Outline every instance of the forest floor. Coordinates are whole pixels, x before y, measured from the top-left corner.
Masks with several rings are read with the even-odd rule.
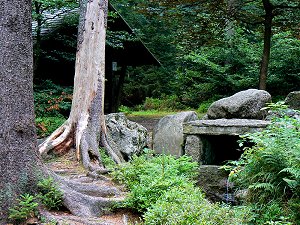
[[[127,209],[119,209],[111,210],[98,218],[85,218],[74,216],[65,208],[58,210],[48,210],[41,208],[39,213],[41,214],[39,218],[34,217],[27,220],[24,224],[59,225],[126,225],[130,224],[131,225],[140,224],[142,220],[140,215]],[[88,172],[83,167],[81,163],[76,160],[74,149],[73,149],[63,156],[53,156],[44,162],[47,167],[53,172],[67,180],[74,181],[83,180],[88,181],[89,184],[94,184],[100,187],[112,187],[117,188],[122,195],[115,198],[125,198],[127,193],[124,187],[114,182],[109,175],[105,175],[104,179],[101,179],[89,177]],[[148,130],[148,134],[151,148],[152,136],[153,130],[158,122],[166,113],[163,114],[147,115],[127,115],[127,118],[132,121],[140,124]]]
[[[53,211],[43,210],[41,212],[41,218],[47,218],[48,222],[49,220],[54,221],[49,223],[39,221],[35,223],[26,223],[29,224],[58,225],[119,225],[138,224],[141,222],[140,215],[125,209],[116,209],[106,213],[98,217],[85,218],[79,217],[73,215],[66,209],[59,210],[51,210]],[[64,156],[56,157],[44,163],[49,168],[57,174],[67,179],[74,180],[74,179],[89,180],[89,184],[91,183],[99,185],[99,187],[108,186],[114,187],[120,190],[124,195],[120,197],[124,199],[127,193],[124,187],[114,182],[108,174],[105,179],[92,178],[88,176],[87,172],[80,163],[76,159],[74,151],[71,151]]]
[[[130,224],[132,225],[141,223],[141,219],[139,214],[129,211],[131,210],[121,209],[114,210],[96,218],[83,218],[72,215],[67,209],[62,209],[60,210],[51,210],[53,211],[43,210],[41,212],[41,217],[43,217],[53,221],[53,223],[44,223],[40,221],[35,218],[36,222],[34,222],[34,219],[29,221],[30,222],[26,224],[38,224],[51,225],[55,224],[60,225],[93,225],[126,225]],[[126,195],[126,191],[124,187],[114,182],[108,174],[106,177],[107,179],[98,180],[94,178],[89,178],[86,171],[81,164],[81,163],[76,160],[74,150],[64,155],[59,157],[55,157],[46,161],[45,163],[47,166],[49,168],[57,174],[67,179],[90,179],[90,182],[96,183],[100,186],[112,186],[120,189],[123,194],[124,192],[124,198]],[[128,116],[129,120],[136,122],[147,128],[150,137],[152,134],[153,130],[155,126],[158,122],[161,117],[157,116]]]

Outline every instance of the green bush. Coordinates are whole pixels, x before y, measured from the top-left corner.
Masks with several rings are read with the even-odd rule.
[[[130,193],[123,206],[129,207],[138,211],[143,212],[157,201],[157,199],[167,191],[173,187],[179,187],[184,185],[188,182],[192,182],[197,173],[197,163],[191,162],[191,158],[186,156],[176,159],[175,157],[163,155],[164,156],[153,157],[150,153],[139,157],[134,156],[131,162],[126,163],[118,167],[118,168],[113,174],[114,178],[127,186],[130,191]]]
[[[120,110],[118,111],[126,114],[130,114],[132,111],[132,109],[131,108],[127,106],[121,105],[118,110]]]
[[[138,157],[134,156],[132,161],[120,166],[113,174],[114,178],[120,182],[126,185],[130,192],[125,202],[122,206],[136,210],[140,212],[144,213],[144,224],[149,225],[188,225],[193,224],[197,225],[210,224],[243,224],[250,220],[254,217],[251,212],[251,208],[245,207],[233,208],[228,206],[217,204],[212,204],[205,199],[203,194],[200,189],[195,187],[195,182],[198,172],[198,167],[197,163],[192,162],[190,157],[184,156],[176,159],[176,157],[164,155],[154,157],[150,151],[146,154]]]
[[[167,96],[164,95],[160,98],[152,98],[146,97],[146,99],[144,103],[141,107],[143,110],[152,110],[167,111],[171,111],[178,110],[186,108],[183,104],[182,106],[180,99],[175,95]]]
[[[282,216],[291,214],[297,224],[300,222],[296,212],[283,214],[283,212],[290,212],[289,208],[294,207],[299,207],[300,187],[300,133],[299,129],[300,125],[300,120],[287,116],[286,112],[290,112],[279,103],[270,105],[270,107],[275,109],[271,125],[261,132],[250,134],[243,136],[247,141],[252,141],[255,145],[251,148],[246,149],[239,161],[233,162],[234,168],[230,174],[231,179],[242,189],[248,189],[246,201],[265,207],[266,204],[273,202],[269,209],[274,213],[275,206],[281,206],[277,211]],[[270,211],[266,213],[262,212],[262,215],[271,215]],[[280,216],[276,213],[271,219]],[[288,204],[288,202],[296,202],[296,204]],[[258,218],[263,217],[259,214]]]
[[[39,198],[43,205],[47,207],[49,209],[59,209],[62,205],[62,199],[63,195],[61,191],[59,190],[57,186],[54,182],[53,178],[49,177],[49,178],[39,181],[37,185],[39,189],[39,193],[37,197]]]
[[[35,196],[27,193],[21,196],[18,200],[18,204],[15,206],[9,209],[9,218],[20,222],[20,221],[36,216],[39,203],[40,202],[49,209],[59,209],[62,205],[62,199],[63,195],[54,182],[53,178],[49,177],[49,178],[39,181],[37,185],[39,193]]]
[[[32,195],[28,194],[24,194],[23,196],[22,194],[18,200],[18,204],[15,206],[9,209],[9,219],[11,219],[19,221],[27,219],[32,217],[35,216],[35,215],[37,211],[38,203],[35,202],[35,197]]]
[[[253,216],[250,209],[246,207],[233,208],[225,205],[215,204],[210,203],[205,199],[203,194],[199,188],[196,188],[190,183],[184,186],[178,187],[173,187],[162,195],[157,201],[144,215],[145,225],[195,225],[218,225],[230,224],[235,225],[245,224],[250,221]]]
[[[287,117],[286,116],[282,118],[276,118],[268,128],[261,132],[244,136],[244,137],[255,143],[254,147],[248,149],[244,152],[240,161],[238,161],[238,172],[234,174],[235,180],[241,187],[249,188],[250,193],[249,197],[254,201],[258,199],[263,202],[278,198],[289,198],[292,196],[299,196],[300,180],[300,147],[299,143],[300,135],[299,129],[300,125],[300,121],[296,119]]]
[[[213,102],[214,101],[205,101],[203,102],[199,105],[199,106],[197,110],[198,113],[206,113],[208,109]]]
[[[39,84],[34,86],[35,113],[37,117],[61,117],[68,116],[71,107],[72,97],[72,87],[64,87],[54,84],[51,80],[46,80]]]
[[[103,165],[105,166],[105,168],[109,169],[113,169],[116,165],[116,164],[112,158],[108,156],[108,155],[105,150],[106,149],[100,148],[99,151]]]
[[[275,201],[271,201],[267,203],[262,205],[263,204],[250,204],[250,206],[255,216],[252,219],[251,224],[256,224],[260,225],[264,224],[283,225],[292,225],[291,221],[292,217],[289,211],[286,211],[283,204],[280,203]]]

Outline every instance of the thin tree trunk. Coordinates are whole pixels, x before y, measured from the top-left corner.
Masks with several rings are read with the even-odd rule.
[[[73,99],[70,116],[66,122],[58,129],[43,143],[38,147],[42,155],[46,154],[51,150],[57,151],[61,153],[67,151],[71,146],[75,145],[77,158],[82,160],[84,167],[92,171],[102,171],[102,165],[99,150],[99,143],[106,148],[108,154],[119,164],[122,157],[120,152],[112,150],[107,140],[106,128],[104,114],[104,99],[105,69],[105,42],[106,30],[107,8],[108,0],[97,0],[89,1],[81,0],[80,18],[78,34],[78,42],[76,58]]]
[[[260,73],[259,80],[259,89],[262,90],[266,90],[266,82],[267,78],[268,70],[270,55],[271,44],[272,30],[273,10],[273,6],[270,2],[269,0],[263,0],[264,9],[265,11],[264,30],[264,40],[263,53],[261,63]]]
[[[15,204],[20,194],[32,192],[36,182],[37,172],[40,168],[36,142],[36,135],[34,121],[33,80],[33,63],[32,38],[31,27],[31,1],[9,0],[0,0],[0,63],[0,156],[0,224],[6,224],[7,218],[8,208]]]

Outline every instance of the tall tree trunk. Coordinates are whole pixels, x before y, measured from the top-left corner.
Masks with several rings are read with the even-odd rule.
[[[36,135],[34,121],[34,108],[32,79],[33,65],[32,39],[31,26],[31,1],[11,0],[0,0],[0,74],[0,167],[0,224],[6,224],[7,218],[7,209],[15,203],[18,196],[23,193],[32,191],[32,187],[36,184],[36,174],[39,168],[36,141]]]
[[[264,40],[263,53],[261,63],[259,81],[259,89],[262,90],[266,90],[266,82],[267,78],[268,70],[270,55],[271,44],[272,30],[273,10],[273,6],[269,0],[263,0],[264,9],[265,11],[264,30]]]
[[[41,3],[35,1],[34,4],[34,8],[35,12],[38,17],[37,18],[36,36],[36,38],[34,46],[34,56],[33,67],[33,71],[34,77],[36,76],[39,63],[41,54],[41,30],[42,26],[41,9]]]
[[[39,150],[42,155],[46,154],[51,150],[58,152],[67,151],[72,145],[76,145],[77,158],[82,160],[84,167],[92,171],[101,171],[102,164],[99,152],[99,143],[106,148],[108,153],[117,163],[121,162],[122,157],[120,152],[113,151],[108,143],[107,138],[104,114],[104,98],[105,68],[105,42],[106,30],[107,10],[108,4],[107,0],[91,0],[93,1],[80,0],[80,19],[78,31],[78,41],[76,58],[73,99],[70,116],[67,121],[39,146]]]

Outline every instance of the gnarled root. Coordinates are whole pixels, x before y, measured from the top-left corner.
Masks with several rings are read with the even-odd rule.
[[[59,183],[59,187],[63,192],[63,203],[70,211],[74,215],[82,217],[97,217],[104,214],[106,212],[115,204],[124,200],[124,193],[119,190],[118,188],[110,186],[101,186],[91,183],[83,183],[76,181],[69,180],[57,175],[54,175],[55,180]]]
[[[38,146],[39,150],[41,156],[45,156],[47,155],[49,151],[53,151],[59,154],[62,154],[70,148],[73,144],[73,130],[72,126],[69,122],[69,120],[67,120],[57,129],[43,142]]]
[[[63,154],[67,152],[75,143],[76,147],[76,154],[77,160],[81,160],[84,167],[96,175],[107,173],[109,171],[104,168],[99,151],[99,141],[111,158],[118,164],[124,161],[120,151],[119,152],[118,148],[111,138],[108,142],[108,137],[106,133],[105,127],[102,127],[102,130],[95,128],[92,126],[88,126],[87,119],[83,117],[83,119],[78,122],[75,129],[75,123],[70,123],[68,119],[64,124],[63,124],[48,137],[44,142],[39,145],[39,151],[43,158],[51,151],[57,154]]]

